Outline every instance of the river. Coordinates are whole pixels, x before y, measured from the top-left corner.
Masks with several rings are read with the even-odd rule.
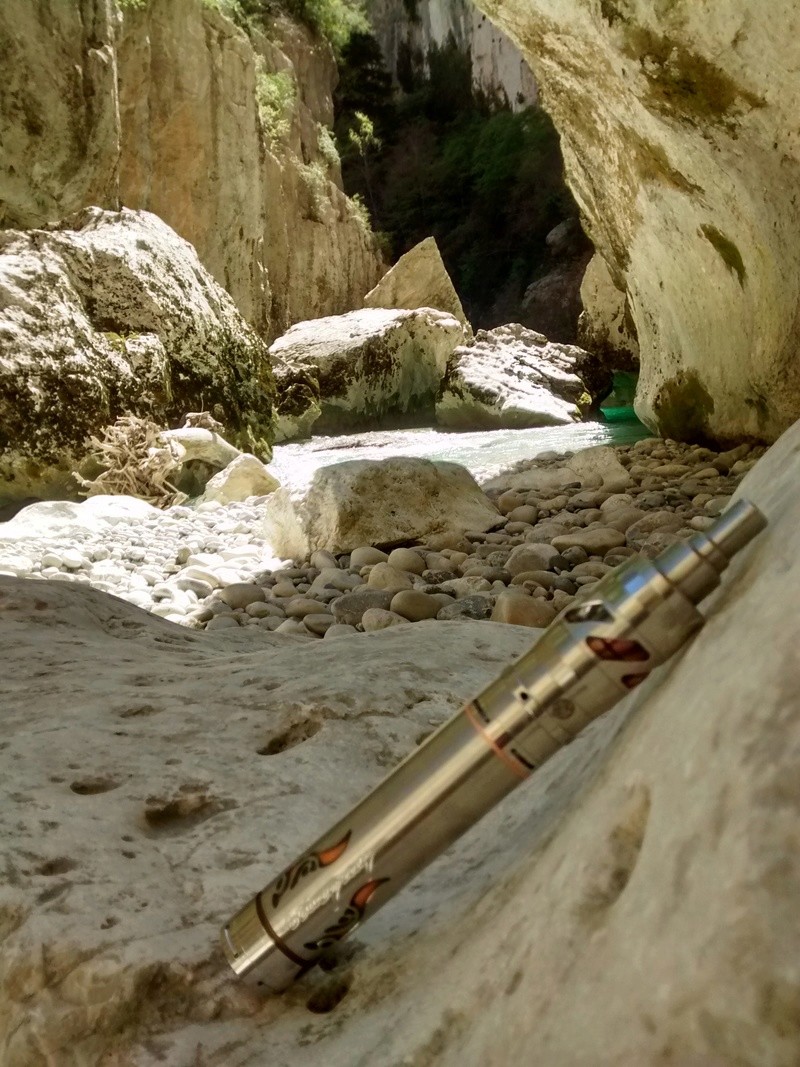
[[[574,451],[600,444],[626,444],[650,435],[649,431],[635,419],[619,422],[586,422],[563,426],[529,429],[470,432],[450,432],[429,428],[366,432],[339,436],[319,437],[275,446],[270,469],[282,484],[305,482],[318,468],[353,459],[381,459],[393,456],[409,456],[454,462],[465,466],[481,484],[522,460],[528,460],[545,451]]]

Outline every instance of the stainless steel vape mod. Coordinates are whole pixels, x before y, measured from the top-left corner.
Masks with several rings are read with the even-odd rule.
[[[520,783],[591,722],[646,678],[650,671],[674,654],[705,621],[695,606],[714,589],[731,558],[767,525],[762,513],[750,503],[742,500],[720,517],[708,531],[669,548],[654,561],[632,560],[593,586],[588,599],[565,610],[530,649],[405,760],[358,805],[243,908],[224,927],[221,938],[227,958],[236,974],[275,992],[285,988],[327,948],[339,942]]]

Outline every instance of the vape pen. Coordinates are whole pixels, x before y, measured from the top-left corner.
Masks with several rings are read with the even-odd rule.
[[[235,973],[269,990],[280,991],[317,960],[323,951],[343,939],[512,790],[680,648],[705,621],[695,607],[719,584],[720,576],[732,557],[767,524],[759,509],[742,500],[723,514],[706,532],[669,548],[653,561],[633,559],[594,584],[587,599],[566,609],[522,656],[400,764],[386,779],[231,919],[222,930],[222,944]]]

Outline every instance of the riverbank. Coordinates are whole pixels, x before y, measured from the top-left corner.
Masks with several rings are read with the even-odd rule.
[[[546,451],[483,483],[484,493],[497,510],[497,522],[485,531],[454,529],[405,543],[360,545],[350,552],[313,551],[303,559],[279,559],[264,534],[263,510],[270,508],[269,497],[225,505],[210,503],[159,510],[120,498],[96,498],[86,504],[47,503],[34,506],[0,527],[0,574],[84,583],[183,626],[211,630],[243,628],[273,632],[307,640],[328,639],[431,619],[443,621],[473,619],[543,628],[620,562],[638,552],[651,557],[669,545],[706,528],[727,504],[740,481],[764,450],[746,445],[724,452],[646,437],[630,443],[562,453]]]

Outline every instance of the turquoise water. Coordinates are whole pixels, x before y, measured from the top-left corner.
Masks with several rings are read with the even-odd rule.
[[[455,462],[465,466],[479,482],[488,480],[522,460],[530,459],[545,451],[574,451],[600,444],[625,444],[649,436],[647,429],[636,419],[612,423],[586,422],[566,426],[456,433],[429,428],[368,432],[342,436],[322,437],[275,446],[270,469],[283,484],[304,481],[318,468],[351,459],[380,459],[392,456],[408,456]]]

